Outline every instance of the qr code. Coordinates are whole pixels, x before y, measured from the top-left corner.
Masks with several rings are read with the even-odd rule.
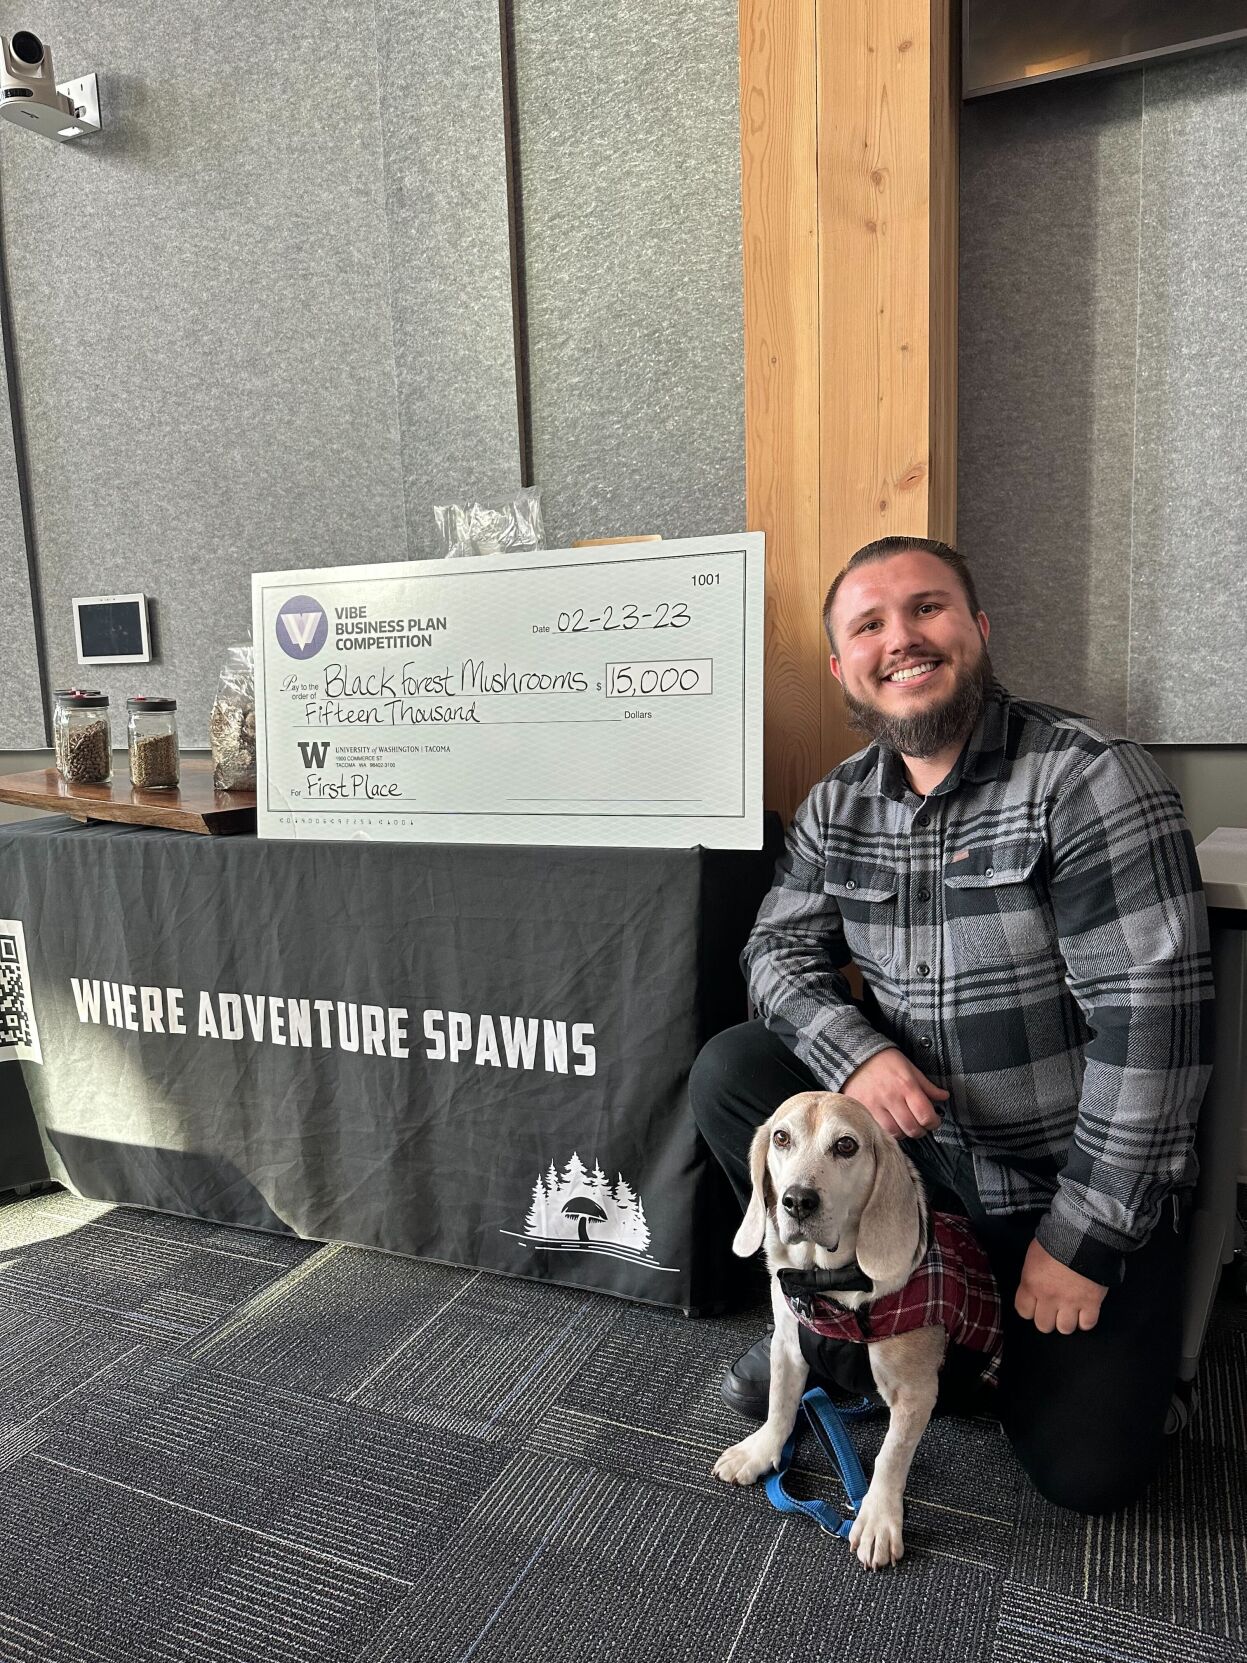
[[[0,934],[0,1046],[30,1045],[33,1040],[29,1002],[15,936]]]
[[[0,919],[0,1057],[30,1058],[37,1061],[41,1059],[38,1032],[27,981],[24,935],[20,922]]]

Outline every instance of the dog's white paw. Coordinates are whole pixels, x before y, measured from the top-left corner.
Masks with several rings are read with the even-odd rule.
[[[783,1438],[778,1439],[764,1427],[727,1449],[720,1455],[713,1468],[714,1475],[725,1482],[740,1485],[751,1485],[763,1474],[774,1470],[783,1448]]]
[[[889,1500],[873,1499],[868,1492],[850,1531],[849,1542],[861,1563],[869,1569],[876,1570],[900,1561],[904,1551],[902,1528],[903,1508]]]

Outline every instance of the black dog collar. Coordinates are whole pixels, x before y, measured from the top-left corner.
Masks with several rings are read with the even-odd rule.
[[[847,1265],[832,1269],[784,1269],[777,1272],[782,1290],[787,1297],[799,1300],[824,1292],[873,1292],[873,1282],[861,1269],[855,1259]]]

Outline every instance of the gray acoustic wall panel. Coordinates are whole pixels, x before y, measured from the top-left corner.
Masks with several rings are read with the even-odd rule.
[[[1090,713],[1120,730],[1126,719],[1127,689],[1140,89],[1136,77],[1019,91],[966,104],[961,123],[958,542],[971,564],[993,628],[990,648],[999,676],[1014,692]]]
[[[517,0],[515,16],[519,144],[534,471],[542,489],[549,542],[654,531],[670,536],[736,530],[744,523],[743,316],[740,203],[738,10],[736,0],[666,0],[660,4],[585,5],[582,0]]]
[[[1247,430],[1247,210],[1247,50],[1150,69],[1143,79],[1142,253],[1139,290],[1139,373],[1131,627],[1131,728],[1156,741],[1237,742],[1247,741],[1247,678],[1241,673],[1247,625]]]
[[[458,0],[413,6],[410,0],[376,0],[377,39],[400,428],[409,538],[413,556],[436,553],[433,503],[512,491],[521,483],[498,0]]]
[[[405,554],[371,5],[346,5],[336,11],[331,36],[297,0],[277,0],[231,28],[227,11],[179,0],[157,6],[100,9],[65,0],[28,21],[51,43],[60,80],[94,68],[100,73],[105,132],[81,146],[56,146],[6,127],[0,138],[0,177],[52,680],[77,678],[69,600],[74,594],[144,591],[152,597],[159,663],[90,672],[115,701],[135,689],[179,696],[183,742],[203,745],[223,647],[250,631],[250,573],[256,569],[397,558]],[[341,96],[343,60],[354,65],[352,97]]]
[[[442,288],[421,292],[409,277],[422,252],[422,225],[441,215],[431,242],[446,242],[464,182],[480,169],[481,142],[444,121],[438,150],[408,157],[405,123],[420,125],[421,90],[469,73],[453,43],[465,12],[458,0],[418,8],[422,32],[375,14],[371,0],[350,0],[332,9],[286,0],[240,15],[218,0],[97,8],[78,0],[49,0],[21,21],[51,42],[59,80],[94,69],[100,74],[105,132],[79,145],[58,146],[5,127],[0,137],[0,175],[52,680],[76,678],[69,603],[72,594],[143,590],[153,598],[158,662],[125,670],[93,670],[90,677],[118,699],[130,690],[169,691],[180,697],[183,743],[203,746],[223,646],[247,636],[251,571],[284,567],[391,560],[427,550],[408,536],[407,483],[419,480],[421,448],[445,433],[452,407],[459,437],[477,423],[496,454],[515,433],[513,366],[499,372],[496,322],[473,377],[465,365],[464,340],[483,337],[479,309]],[[496,14],[491,41],[473,60],[490,89],[464,116],[473,125],[492,97],[496,143],[502,138]],[[497,247],[506,245],[506,192],[471,199],[473,221],[496,214],[488,284],[497,292]]]
[[[0,355],[0,748],[38,749],[46,743],[30,585],[8,401],[4,393],[4,362]]]
[[[1247,620],[1247,485],[1240,462],[1247,446],[1247,392],[1240,369],[1247,345],[1247,51],[1238,49],[1125,75],[1021,90],[965,105],[962,115],[959,544],[975,566],[993,625],[992,653],[1002,678],[1013,690],[1078,709],[1147,743],[1247,742],[1247,688],[1233,666]]]

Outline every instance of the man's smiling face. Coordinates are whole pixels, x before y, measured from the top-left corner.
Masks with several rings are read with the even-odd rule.
[[[830,668],[843,687],[850,711],[866,731],[909,757],[931,756],[966,736],[977,719],[992,672],[985,646],[990,628],[985,613],[971,614],[967,596],[956,574],[944,561],[923,550],[907,550],[861,566],[844,578],[835,599],[831,620],[835,644]]]

